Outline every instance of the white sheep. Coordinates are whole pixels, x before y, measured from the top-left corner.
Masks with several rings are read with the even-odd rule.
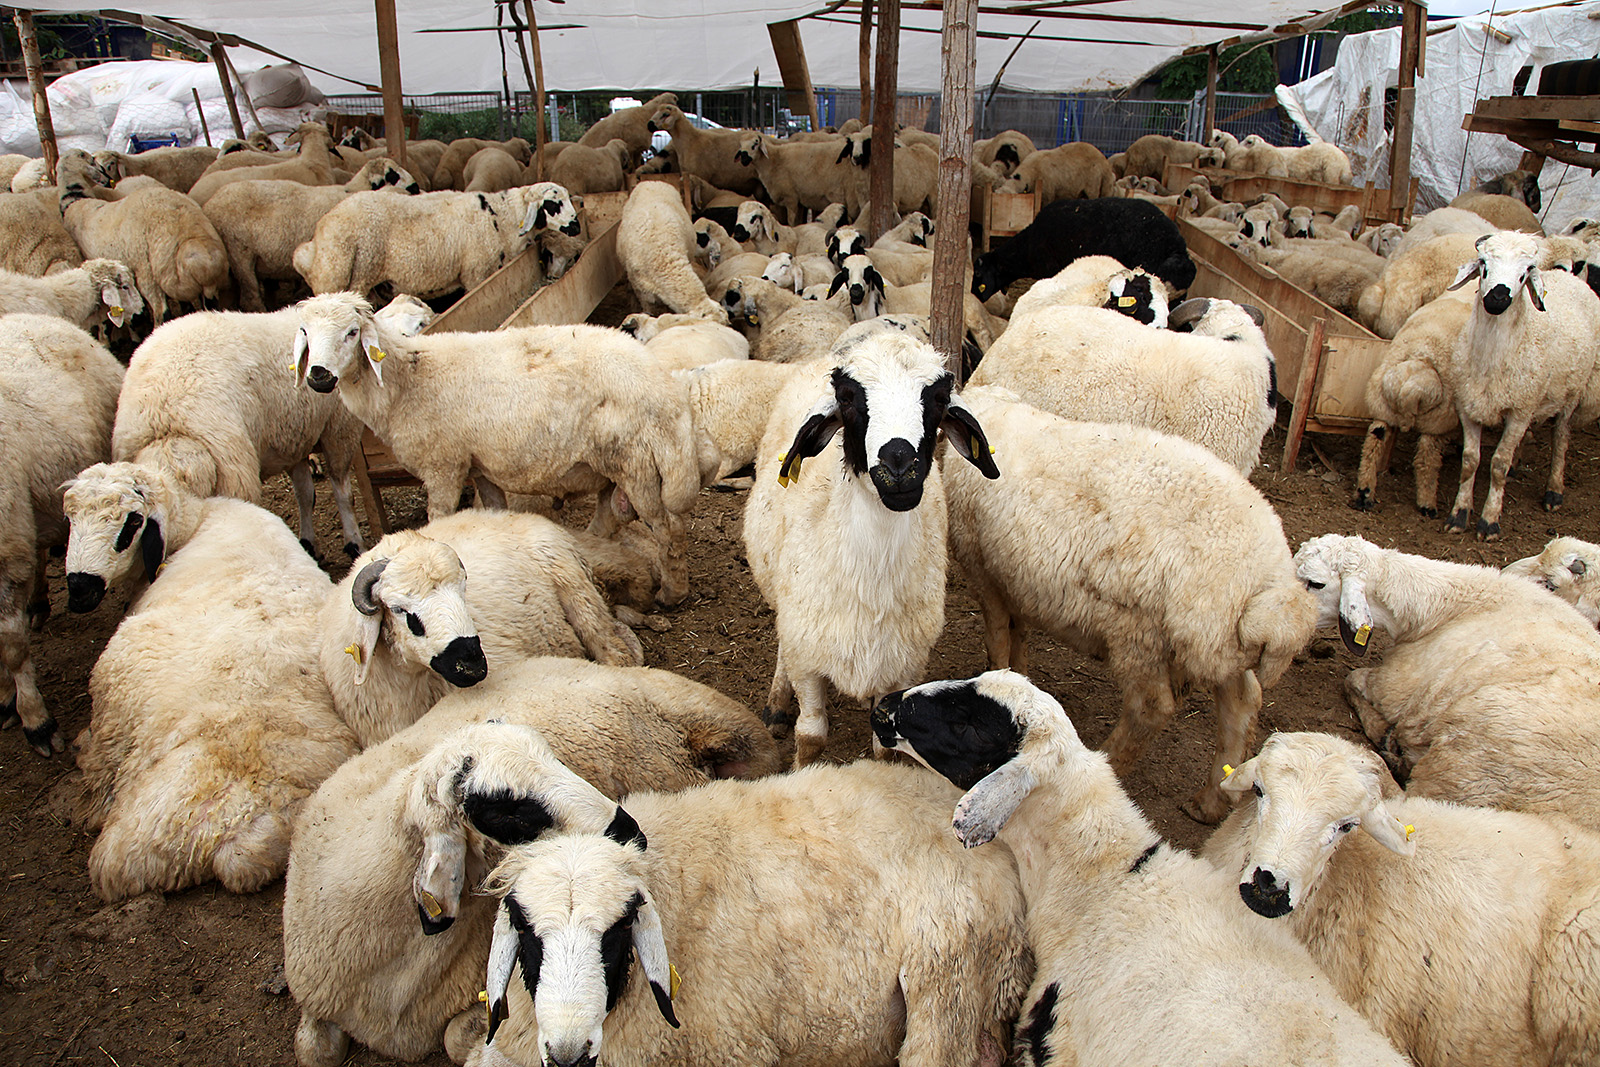
[[[661,365],[675,370],[686,369],[724,360],[749,360],[749,341],[734,329],[697,316],[672,314],[653,317],[637,313],[626,317],[619,328],[640,340]]]
[[[1403,1067],[1408,1063],[1344,1001],[1289,931],[1240,907],[1232,875],[1164,842],[1119,784],[1105,756],[1084,748],[1062,705],[1017,673],[995,670],[972,679],[931,682],[888,698],[872,713],[877,743],[907,753],[967,791],[955,807],[951,825],[962,844],[974,849],[997,837],[1017,855],[1037,969],[1015,1037],[1016,1060],[1030,1066],[1124,1067],[1128,1064],[1302,1064]]]
[[[27,744],[46,758],[65,747],[57,723],[38,690],[28,631],[42,628],[50,612],[45,563],[45,549],[67,543],[68,530],[62,507],[62,482],[80,469],[109,456],[111,424],[124,371],[115,358],[84,331],[56,317],[12,314],[0,317],[0,446],[7,460],[0,470],[0,699],[0,728],[21,723]]]
[[[1571,537],[1556,537],[1546,544],[1539,554],[1514,561],[1503,568],[1503,573],[1525,577],[1541,585],[1572,605],[1590,622],[1600,626],[1600,592],[1595,589],[1596,578],[1600,578],[1600,547]]]
[[[794,377],[802,364],[748,360],[723,360],[676,373],[687,383],[702,487],[713,485],[754,462],[777,395]]]
[[[499,192],[534,181],[532,175],[524,176],[525,164],[499,145],[490,145],[477,151],[467,161],[462,171],[463,189],[468,192]],[[569,188],[569,192],[581,192]]]
[[[771,737],[747,709],[712,689],[662,670],[606,667],[568,659],[532,659],[497,673],[482,686],[450,695],[415,725],[347,761],[306,803],[293,844],[284,895],[284,975],[302,1013],[295,1049],[301,1067],[332,1067],[343,1060],[351,1036],[386,1057],[416,1060],[444,1043],[456,1060],[464,1059],[475,1035],[481,1040],[483,1012],[474,995],[482,986],[496,902],[478,887],[505,845],[518,843],[543,830],[546,817],[558,828],[603,830],[615,813],[611,798],[642,789],[679,790],[725,775],[756,777],[777,769],[779,761]]]
[[[1140,268],[1128,268],[1110,256],[1085,256],[1075,260],[1052,277],[1038,280],[1017,300],[1011,311],[1008,327],[1022,322],[1042,308],[1054,306],[1085,306],[1110,308],[1158,329],[1166,328],[1173,293],[1166,282]]]
[[[1295,554],[1296,570],[1320,600],[1318,628],[1337,626],[1348,650],[1364,654],[1376,629],[1389,633],[1395,642],[1379,667],[1355,670],[1346,678],[1345,693],[1365,732],[1411,795],[1521,811],[1564,814],[1592,829],[1600,829],[1600,777],[1588,755],[1600,741],[1600,638],[1592,624],[1565,602],[1526,579],[1487,568],[1439,561],[1382,549],[1358,537],[1327,535],[1305,542]]]
[[[1241,170],[1271,176],[1288,177],[1288,161],[1285,149],[1269,144],[1258,134],[1250,134],[1239,142],[1239,155],[1235,159],[1230,152],[1225,162],[1228,169]]]
[[[1293,180],[1349,187],[1353,184],[1353,168],[1347,154],[1335,145],[1324,141],[1319,141],[1299,147],[1288,147],[1277,149],[1282,157],[1287,177]],[[1244,143],[1248,144],[1252,138],[1247,137]]]
[[[58,195],[52,188],[23,194],[0,195],[0,268],[37,277],[80,265],[84,256],[63,224]]]
[[[931,313],[932,283],[926,282],[905,286],[890,285],[877,270],[869,255],[855,254],[846,257],[826,292],[829,298],[842,291],[848,294],[850,310],[856,323],[888,312],[928,317]],[[969,289],[962,293],[965,331],[982,352],[987,352],[1005,327],[996,323],[982,303]]]
[[[779,224],[770,209],[757,201],[747,200],[739,204],[734,225],[728,230],[733,239],[759,253],[770,256],[782,252],[795,253],[798,237],[794,227]]]
[[[731,318],[740,318],[761,332],[752,344],[751,357],[755,360],[779,363],[799,363],[825,357],[840,335],[851,326],[851,318],[831,301],[805,299],[762,278],[739,278],[729,282],[720,298]]]
[[[391,333],[363,298],[346,293],[314,297],[297,305],[302,324],[293,346],[297,376],[321,393],[338,389],[343,404],[394,449],[397,459],[420,477],[427,491],[430,520],[453,513],[469,474],[481,488],[518,493],[553,492],[569,474],[587,473],[615,484],[660,545],[663,564],[662,604],[676,604],[687,594],[686,518],[700,489],[691,424],[682,389],[637,341],[618,331],[594,326],[538,326],[487,334],[439,334],[407,339]],[[461,419],[462,411],[478,411],[478,417]]]
[[[972,385],[1000,385],[1018,394],[1023,401],[1062,417],[1097,422],[1129,422],[1200,443],[1248,475],[1259,459],[1261,440],[1274,421],[1278,398],[1275,363],[1253,307],[1203,298],[1184,302],[1172,311],[1168,323],[1172,330],[1192,325],[1194,337],[1172,332],[1152,333],[1149,328],[1111,309],[1061,306],[1042,309],[998,338],[970,379]]]
[[[532,153],[529,143],[521,137],[514,137],[504,141],[496,141],[470,137],[453,139],[444,148],[431,178],[432,189],[441,191],[465,189],[464,169],[471,158],[484,148],[493,147],[505,152],[524,167],[532,162]]]
[[[1600,352],[1600,303],[1585,282],[1561,270],[1539,271],[1542,247],[1538,238],[1512,230],[1479,239],[1477,258],[1461,270],[1450,288],[1457,289],[1477,277],[1477,295],[1469,322],[1458,337],[1451,359],[1454,399],[1464,435],[1460,482],[1449,521],[1450,530],[1464,532],[1470,516],[1483,427],[1502,424],[1502,435],[1491,460],[1489,489],[1477,522],[1477,536],[1483,540],[1497,539],[1506,475],[1529,424],[1554,416],[1550,472],[1543,504],[1548,511],[1559,507],[1563,498],[1566,449],[1573,424],[1593,422],[1600,413],[1600,403],[1589,384]]]
[[[794,143],[781,142],[767,135],[749,132],[738,142],[735,158],[752,168],[770,200],[792,227],[803,222],[802,210],[806,209],[820,213],[833,203],[844,203],[856,192],[855,176],[848,161],[838,158],[844,139],[834,138],[825,141]]]
[[[487,968],[490,1043],[469,1056],[468,1065],[601,1062],[626,1067],[663,1063],[892,1063],[918,1067],[999,1063],[1004,1032],[1020,1003],[1031,963],[1023,932],[1024,907],[1011,857],[1002,850],[968,855],[945,829],[955,790],[917,768],[860,762],[846,767],[818,767],[757,782],[716,782],[682,793],[634,793],[626,796],[606,832],[552,834],[510,850],[489,883],[502,898]],[[807,890],[827,870],[826,887]],[[518,964],[525,979],[510,984]]]
[[[120,263],[106,259],[90,259],[80,266],[41,278],[0,270],[0,314],[22,313],[55,316],[85,330],[92,329],[100,319],[102,309],[113,324],[119,327],[145,309],[131,271]]]
[[[1600,897],[1600,839],[1564,819],[1472,808],[1400,794],[1375,753],[1328,734],[1292,733],[1270,736],[1258,755],[1234,770],[1224,787],[1242,803],[1205,845],[1204,858],[1237,878],[1245,904],[1267,918],[1283,917],[1342,995],[1421,1067],[1477,1062],[1522,1067],[1593,1062],[1600,1054],[1600,947],[1593,906]]]
[[[198,496],[227,496],[259,504],[263,479],[288,471],[293,483],[299,515],[299,535],[308,552],[315,552],[314,504],[315,490],[309,455],[321,453],[342,526],[346,555],[357,555],[363,543],[352,498],[352,469],[359,452],[362,424],[336,400],[298,388],[289,355],[300,320],[293,308],[270,313],[197,312],[158,327],[135,351],[121,394],[112,441],[113,459],[162,466]]]
[[[1463,266],[1476,258],[1476,235],[1451,233],[1443,235],[1392,254],[1376,280],[1359,298],[1356,317],[1381,337],[1393,339],[1415,311],[1446,292]]]
[[[108,174],[114,183],[130,176],[142,175],[153,177],[169,188],[181,193],[187,193],[218,155],[218,149],[207,145],[196,145],[187,147],[161,147],[134,154],[128,154],[113,150],[104,150],[94,153],[94,162]]]
[[[644,657],[633,633],[613,618],[575,541],[563,528],[539,515],[475,509],[430,522],[419,530],[391,533],[360,558],[320,608],[319,660],[335,706],[363,748],[384,740],[418,719],[451,689],[475,687],[490,672],[534,656],[587,656],[609,665],[637,666]]]
[[[618,224],[617,256],[644,310],[652,314],[663,307],[672,312],[694,314],[721,324],[728,323],[724,310],[708,297],[706,289],[690,265],[690,255],[699,246],[691,220],[676,189],[661,182],[640,182],[629,195]]]
[[[701,129],[696,127],[676,104],[668,103],[655,108],[646,125],[650,131],[664,130],[671,135],[671,150],[681,173],[697,176],[716,187],[746,196],[754,194],[761,184],[754,170],[737,159],[740,143],[749,131],[729,129]]]
[[[1413,222],[1395,250],[1395,254],[1402,253],[1438,236],[1454,233],[1464,233],[1476,238],[1497,232],[1498,227],[1474,213],[1463,209],[1446,207],[1431,210]]]
[[[1026,673],[1025,628],[1030,625],[1104,655],[1122,687],[1124,712],[1104,746],[1118,774],[1126,774],[1174,714],[1185,682],[1210,686],[1215,697],[1216,741],[1210,774],[1184,810],[1201,822],[1217,822],[1229,803],[1219,790],[1226,765],[1241,763],[1250,753],[1264,686],[1273,685],[1312,637],[1317,605],[1297,579],[1280,521],[1266,500],[1238,471],[1199,445],[1137,427],[1068,421],[1018,402],[1003,390],[970,387],[963,398],[1006,463],[1004,479],[990,483],[958,464],[945,472],[951,550],[983,612],[989,665]]]
[[[805,294],[807,290],[820,285],[825,292],[826,285],[837,272],[837,268],[823,255],[808,255],[797,257],[793,253],[784,252],[773,255],[759,276],[783,288],[791,289],[798,294]]]
[[[991,479],[999,475],[980,426],[953,391],[955,381],[931,346],[899,331],[878,331],[836,347],[831,358],[808,365],[780,393],[758,449],[755,484],[746,507],[743,533],[753,579],[776,612],[777,659],[764,717],[782,728],[792,697],[798,696],[795,766],[816,760],[827,739],[826,685],[854,699],[873,698],[915,682],[943,625],[946,525],[944,488],[932,455],[940,432],[947,432],[955,448]]]
[[[1378,272],[1368,266],[1334,256],[1319,254],[1320,250],[1302,249],[1295,246],[1316,244],[1321,242],[1292,240],[1284,242],[1283,247],[1262,247],[1250,241],[1239,242],[1238,250],[1241,255],[1265,266],[1292,284],[1310,293],[1329,306],[1348,315],[1354,315],[1363,296],[1378,279]]]
[[[293,819],[302,801],[357,748],[313,665],[317,611],[332,585],[279,518],[251,504],[222,497],[197,498],[161,469],[133,464],[96,464],[67,484],[64,502],[73,527],[65,564],[72,592],[121,580],[137,558],[150,585],[139,594],[89,675],[92,723],[76,743],[84,783],[76,814],[99,835],[89,856],[90,885],[102,899],[113,900],[153,890],[171,891],[215,878],[233,892],[253,892],[283,873]]]
[[[1109,163],[1097,147],[1087,142],[1070,142],[1057,147],[1033,151],[1017,167],[1012,178],[1002,184],[1003,190],[1040,193],[1043,204],[1062,199],[1107,197],[1117,195],[1115,185],[1117,178]]]
[[[326,186],[343,179],[347,171],[338,170],[343,160],[333,151],[333,143],[327,126],[320,122],[302,123],[289,137],[300,145],[297,154],[282,156],[280,161],[259,166],[241,167],[204,173],[186,193],[194,202],[202,207],[223,188],[235,182],[253,180],[288,180],[311,186]]]
[[[633,151],[627,140],[618,137],[594,148],[586,144],[575,144],[563,151],[549,167],[550,179],[575,194],[620,191],[624,189]]]

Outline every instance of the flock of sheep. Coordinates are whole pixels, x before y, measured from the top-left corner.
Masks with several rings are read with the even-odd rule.
[[[922,133],[896,134],[896,224],[871,245],[862,235],[871,128],[791,138],[691,127],[669,94],[615,115],[534,165],[525,143],[411,144],[406,169],[306,124],[295,155],[249,149],[64,156],[57,189],[0,195],[0,425],[0,659],[15,691],[5,718],[46,758],[67,744],[35,681],[28,634],[49,617],[46,553],[64,545],[68,608],[89,613],[125,589],[130,607],[87,678],[93,716],[74,744],[73,816],[95,834],[88,884],[105,901],[210,882],[248,893],[284,876],[284,976],[302,1014],[293,1045],[302,1067],[334,1067],[357,1041],[387,1056],[491,1065],[696,1063],[1029,1064],[1582,1064],[1600,1060],[1600,774],[1599,547],[1563,538],[1506,571],[1431,560],[1332,534],[1291,549],[1276,511],[1248,479],[1278,410],[1277,368],[1255,307],[1181,295],[1195,277],[1169,206],[1303,284],[1379,259],[1352,302],[1393,324],[1356,504],[1369,507],[1385,435],[1416,427],[1435,465],[1452,418],[1464,428],[1462,488],[1449,522],[1467,526],[1482,427],[1503,426],[1477,531],[1495,537],[1514,447],[1534,420],[1556,419],[1547,507],[1560,506],[1569,431],[1600,416],[1600,299],[1588,285],[1597,222],[1553,238],[1501,226],[1539,206],[1521,178],[1394,234],[1282,203],[1219,204],[1205,179],[1176,194],[1151,186],[1170,161],[1348,183],[1338,149],[1142,138],[1119,161],[1083,144],[1041,151],[1013,132],[978,145],[974,180],[1056,200],[1012,243],[973,262],[960,377],[927,341],[936,160]],[[691,594],[689,517],[708,487],[743,490],[748,570],[775,615],[770,692],[760,716],[710,687],[645,663],[636,629]],[[642,310],[617,329],[586,324],[429,335],[427,298],[476,283],[532,244],[555,277],[584,247],[583,195],[623,188],[617,253]],[[1196,684],[1214,693],[1216,752],[1184,811],[1218,827],[1198,857],[1163,843],[1120,784]],[[1385,634],[1382,662],[1349,674],[1345,691],[1371,746],[1306,732],[1254,738],[1264,695],[1321,630],[1362,656]],[[1027,680],[1029,629],[1107,659],[1123,708],[1103,753],[1085,748],[1061,704]],[[424,483],[428,524],[366,542],[352,506],[352,467],[365,425]],[[989,672],[968,680],[924,681],[942,631],[951,558],[981,608]],[[314,453],[335,499],[351,570],[335,583],[316,557]],[[878,760],[821,763],[833,715],[869,716]],[[151,315],[126,370],[93,334]],[[263,479],[288,473],[299,527],[260,507]],[[596,501],[583,531],[549,518],[570,497]],[[298,278],[312,296],[270,312],[271,282]],[[637,167],[654,128],[673,134],[670,152]],[[177,313],[222,295],[245,310]]]

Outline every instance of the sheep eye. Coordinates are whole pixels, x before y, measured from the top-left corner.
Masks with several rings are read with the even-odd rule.
[[[413,634],[420,637],[425,635],[425,627],[421,620],[414,614],[408,611],[404,611],[403,614],[408,627]]]
[[[1356,821],[1352,820],[1341,824],[1337,827],[1340,834],[1346,834],[1352,831],[1357,825]]]
[[[346,339],[355,337],[358,331],[358,327],[353,327],[346,333]]]
[[[1259,798],[1264,797],[1263,791],[1259,784],[1260,783],[1253,783],[1252,788],[1254,795]]]
[[[1306,579],[1305,582],[1308,589],[1315,590],[1325,589],[1326,583],[1314,581],[1310,579]]]

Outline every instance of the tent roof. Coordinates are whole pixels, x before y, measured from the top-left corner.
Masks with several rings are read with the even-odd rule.
[[[758,67],[764,84],[780,81],[765,23],[809,16],[800,29],[814,85],[852,87],[858,83],[857,0],[830,3],[818,0],[535,0],[546,82],[551,91],[730,88],[749,85]],[[1318,0],[1238,0],[1223,6],[1209,0],[986,0],[979,17],[978,84],[991,81],[1018,39],[1038,20],[1040,25],[1007,68],[1004,83],[1015,90],[1066,91],[1129,85],[1184,50],[1222,40],[1263,35],[1294,21],[1330,21],[1338,9],[1320,15],[1306,5]],[[373,0],[136,0],[121,9],[253,41],[314,67],[375,87],[379,81]],[[402,81],[406,94],[500,89],[502,61],[493,0],[397,0]],[[938,0],[904,0],[898,85],[904,92],[937,92],[941,86]],[[506,34],[506,64],[513,88],[524,87],[515,45]],[[32,0],[36,11],[84,11],[82,0]],[[312,80],[327,93],[360,91],[346,82],[310,71]],[[245,53],[236,64],[273,59]]]

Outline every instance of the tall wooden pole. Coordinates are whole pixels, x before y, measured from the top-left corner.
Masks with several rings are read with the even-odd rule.
[[[896,124],[898,45],[900,26],[900,0],[879,0],[878,30],[873,108],[873,128],[869,183],[871,218],[867,238],[869,245],[896,224],[893,171]]]
[[[534,172],[536,180],[544,181],[544,170],[543,148],[547,142],[544,126],[545,90],[542,66],[542,54],[536,18],[531,0],[522,0],[527,20],[533,59],[533,89],[536,107]]]
[[[862,124],[867,124],[871,119],[871,103],[872,71],[871,58],[872,50],[873,0],[862,0],[860,7],[859,52],[859,70],[860,102],[859,117]]]
[[[223,96],[227,106],[236,137],[241,140],[245,138],[244,128],[238,108],[233,85],[225,55],[225,47],[220,41],[212,44],[210,50],[215,65],[218,71]]]
[[[249,93],[225,49],[221,52],[223,60],[232,76],[233,81],[238,87],[246,109],[252,121],[258,129],[264,131],[264,125],[261,121]]]
[[[375,0],[376,26],[384,104],[386,146],[388,155],[403,167],[406,161],[404,116],[398,44],[398,29],[394,0]]]
[[[25,67],[32,94],[32,103],[43,154],[51,183],[57,182],[57,166],[59,155],[44,81],[36,31],[30,11],[18,9],[14,15],[24,59]]]
[[[1218,84],[1219,46],[1213,43],[1208,50],[1206,90],[1206,98],[1204,112],[1204,124],[1200,139],[1201,143],[1209,144],[1215,127]]]
[[[961,352],[965,332],[964,303],[968,265],[971,175],[969,162],[973,155],[974,129],[974,94],[978,0],[944,0],[942,31],[942,91],[937,214],[935,225],[931,317],[932,342],[959,383],[962,377]]]
[[[1404,0],[1402,7],[1401,50],[1397,81],[1398,89],[1390,158],[1390,220],[1403,223],[1407,211],[1411,181],[1411,161],[1413,141],[1416,78],[1422,70],[1425,33],[1426,6],[1413,0]]]

